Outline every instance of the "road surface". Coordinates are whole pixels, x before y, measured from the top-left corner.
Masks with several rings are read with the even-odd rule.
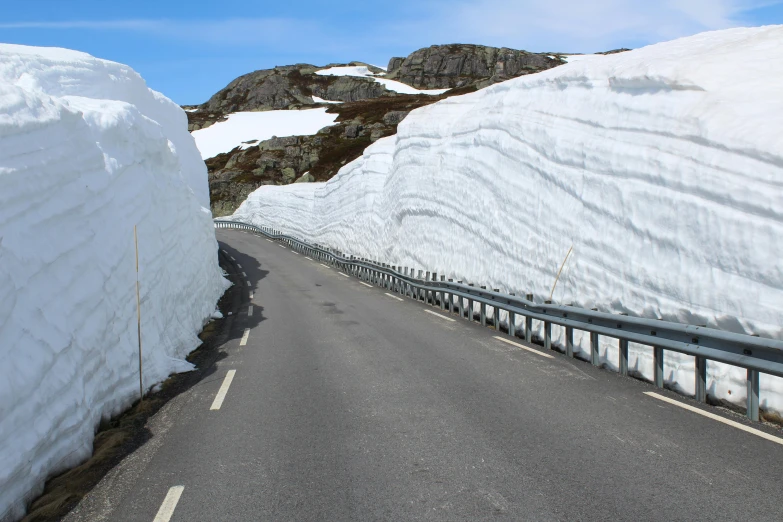
[[[215,373],[166,405],[150,423],[151,440],[115,468],[65,520],[170,521],[575,520],[781,520],[783,446],[645,394],[651,391],[749,426],[741,418],[564,356],[515,339],[513,345],[496,338],[496,332],[408,299],[402,300],[260,237],[234,230],[217,231],[221,249],[234,259],[232,268],[243,281],[244,297]],[[766,434],[775,430],[754,424]]]

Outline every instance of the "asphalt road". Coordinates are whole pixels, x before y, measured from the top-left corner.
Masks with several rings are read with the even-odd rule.
[[[782,520],[783,446],[643,394],[653,391],[742,423],[742,419],[673,394],[553,352],[551,358],[497,340],[495,331],[463,320],[447,321],[439,310],[410,300],[400,301],[281,246],[244,232],[220,229],[217,239],[246,275],[245,302],[234,320],[225,355],[214,374],[169,403],[150,423],[152,439],[117,467],[65,520],[154,521],[171,487],[183,486],[171,521],[579,520]],[[210,410],[229,370],[236,370],[220,409]],[[776,431],[756,424],[756,428],[772,434]],[[239,346],[247,328],[246,345]]]

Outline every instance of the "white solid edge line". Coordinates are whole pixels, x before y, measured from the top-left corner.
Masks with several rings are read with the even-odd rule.
[[[280,244],[278,244],[278,246],[285,249],[286,247],[284,245]]]
[[[340,272],[337,272],[341,275],[345,277],[349,278],[350,276],[344,273]]]
[[[312,258],[305,256],[305,259],[311,260],[312,262]]]
[[[249,337],[250,329],[246,328],[240,341],[240,346],[244,346],[247,342]]]
[[[274,241],[267,239],[265,239],[269,242],[274,242]]]
[[[221,386],[209,410],[219,410],[221,407],[236,372],[236,370],[232,369],[227,371],[227,373]]]
[[[169,522],[173,514],[184,489],[184,486],[174,486],[169,489],[167,494],[160,507],[153,522]]]
[[[783,439],[774,436],[759,430],[746,426],[742,424],[722,417],[717,415],[667,397],[654,392],[642,392],[646,395],[671,404],[725,424],[746,432],[776,443],[783,445]]]
[[[253,305],[249,305],[248,312],[248,316],[252,316],[253,314]]]
[[[373,285],[368,284],[364,282],[361,282],[360,280],[360,284],[361,284],[368,287],[373,288]]]
[[[436,316],[440,318],[451,322],[455,322],[455,319],[447,317],[430,310],[426,310],[426,308],[424,311],[431,314]]]
[[[519,348],[543,357],[550,358],[555,358],[552,355],[536,350],[513,341],[506,339],[500,336],[492,336],[496,339],[508,344],[513,345]]]
[[[326,268],[330,268],[329,266],[322,263],[319,263],[320,265],[326,267]]]

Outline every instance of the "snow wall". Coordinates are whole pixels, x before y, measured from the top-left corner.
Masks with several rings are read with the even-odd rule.
[[[570,247],[574,246],[554,293],[553,302],[694,324],[782,339],[783,335],[783,79],[783,25],[706,33],[615,55],[591,57],[538,74],[518,78],[416,110],[400,124],[397,135],[378,141],[327,183],[260,188],[233,214],[238,220],[271,225],[287,233],[363,257],[423,270],[521,295],[531,291],[539,302],[548,298],[558,270]],[[708,366],[708,394],[744,405],[745,370],[711,362]],[[665,356],[665,382],[683,393],[694,394],[694,358],[669,352]],[[783,379],[761,375],[761,407],[783,413]],[[652,348],[630,344],[630,372],[652,380]],[[602,364],[618,368],[617,340],[604,339],[600,347]],[[586,358],[589,353],[589,335],[575,332],[575,342]],[[553,338],[562,346],[564,331],[553,326]]]
[[[200,344],[197,336],[228,284],[218,265],[216,240],[209,206],[206,168],[188,131],[185,113],[170,100],[148,88],[142,78],[129,67],[63,49],[0,45],[0,374],[0,520],[12,520],[23,515],[25,501],[41,493],[45,478],[81,462],[91,454],[94,432],[101,419],[119,413],[139,397],[133,225],[138,224],[140,267],[144,382],[146,390],[173,373],[191,368],[183,358]]]

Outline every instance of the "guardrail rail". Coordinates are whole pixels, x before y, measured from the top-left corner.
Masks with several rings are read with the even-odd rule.
[[[619,374],[628,375],[628,342],[651,346],[654,360],[654,385],[663,388],[663,373],[664,349],[695,356],[695,400],[706,403],[706,362],[710,360],[745,368],[747,372],[747,417],[753,421],[759,421],[759,372],[783,377],[783,341],[700,326],[607,313],[572,306],[533,302],[532,293],[522,297],[451,280],[446,281],[444,276],[407,267],[400,267],[344,254],[324,246],[310,243],[268,227],[260,227],[242,222],[216,219],[215,228],[234,228],[262,235],[287,244],[296,251],[337,267],[362,280],[411,298],[428,303],[472,321],[477,320],[484,326],[490,325],[500,331],[500,310],[508,312],[508,335],[515,337],[520,332],[527,342],[532,342],[532,320],[538,320],[544,323],[543,346],[552,350],[551,326],[555,324],[565,328],[565,354],[574,358],[573,330],[584,331],[590,333],[590,362],[599,367],[599,336],[614,338],[619,342]],[[516,315],[525,317],[523,332],[516,331]],[[487,316],[487,305],[493,308],[492,316]],[[475,303],[479,303],[479,315],[475,317]]]

